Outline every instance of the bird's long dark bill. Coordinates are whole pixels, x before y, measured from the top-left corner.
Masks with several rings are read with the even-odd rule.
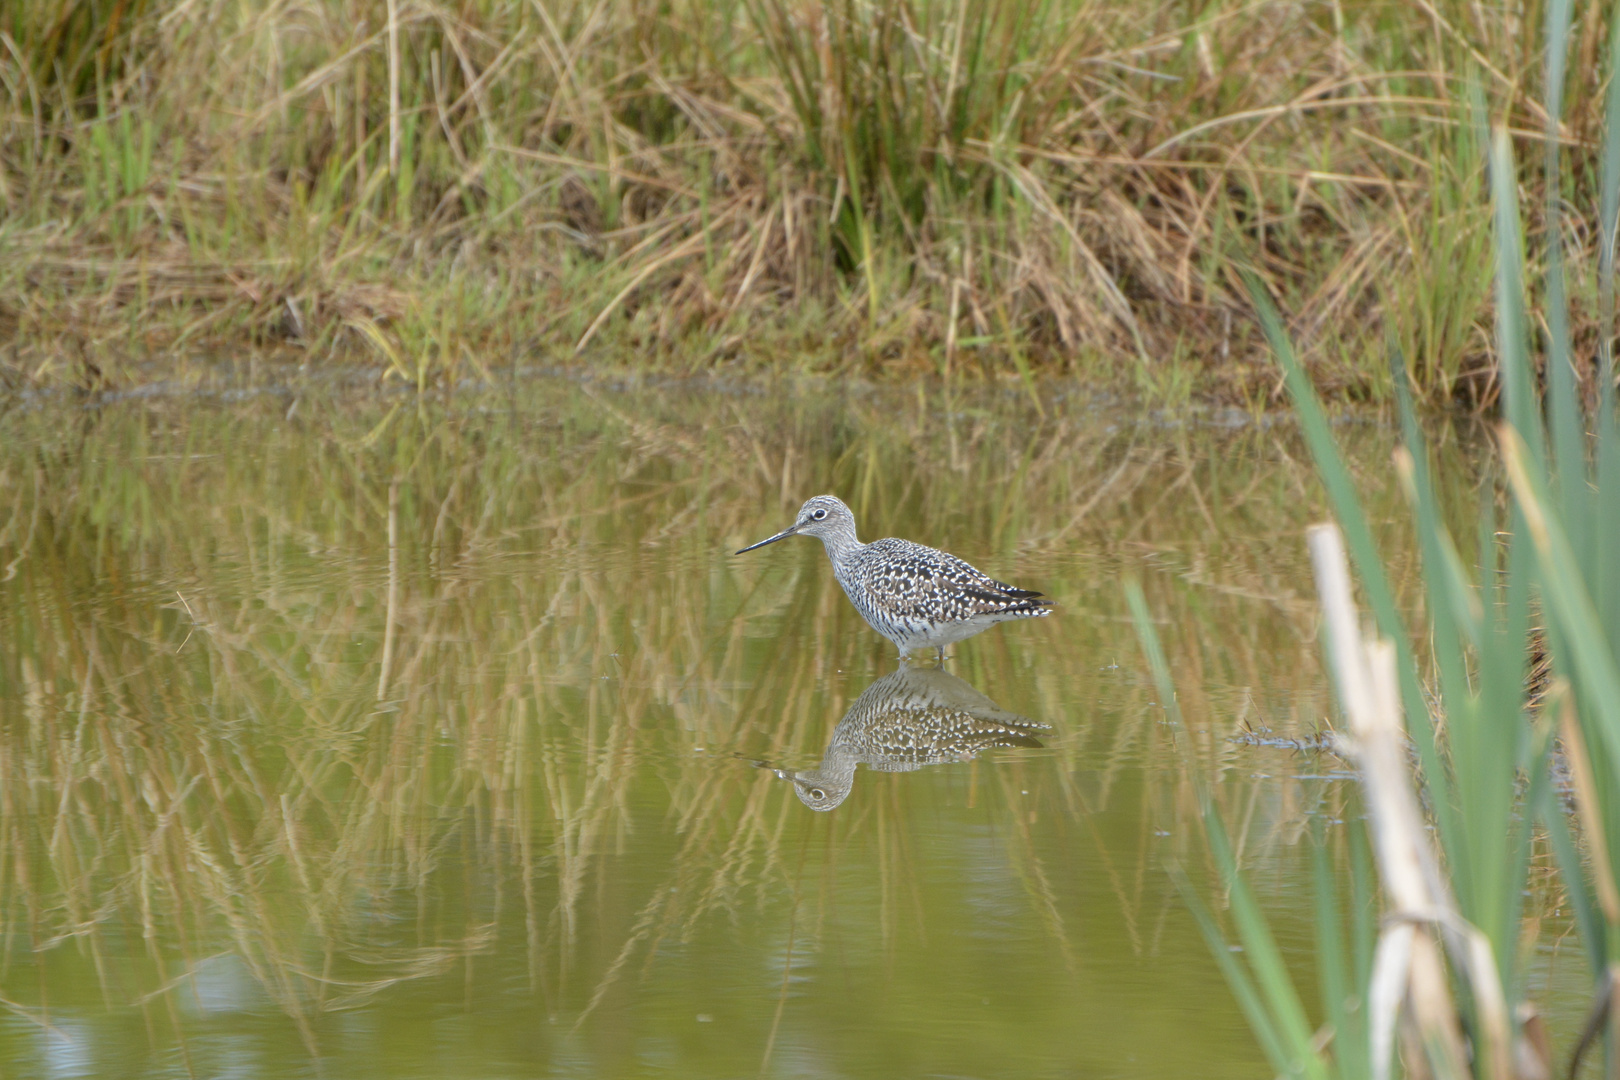
[[[733,554],[741,554],[795,535],[797,531],[797,526],[793,526],[773,536],[737,551]]]

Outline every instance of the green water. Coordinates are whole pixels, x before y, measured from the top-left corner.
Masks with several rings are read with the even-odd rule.
[[[591,385],[540,380],[434,400],[335,391],[11,403],[0,427],[0,776],[0,1074],[7,1076],[640,1077],[1229,1077],[1270,1075],[1167,871],[1176,864],[1220,907],[1195,810],[1194,777],[1208,778],[1239,838],[1241,857],[1292,956],[1309,956],[1310,829],[1336,830],[1350,798],[1337,759],[1296,750],[1330,711],[1302,530],[1324,512],[1308,461],[1289,425],[1167,421],[1052,393],[1039,414],[1020,395]],[[898,668],[894,648],[855,615],[812,539],[730,554],[787,526],[803,497],[828,490],[850,502],[866,539],[895,534],[943,547],[1058,602],[1054,617],[1002,625],[959,645],[931,691],[957,710],[1046,725],[970,759],[904,769],[864,760],[835,810],[812,812],[778,774],[816,769],[850,705]],[[1374,423],[1340,429],[1406,591],[1416,570],[1389,464],[1392,435]],[[1127,575],[1142,581],[1180,687],[1181,728],[1154,698],[1120,589]]]

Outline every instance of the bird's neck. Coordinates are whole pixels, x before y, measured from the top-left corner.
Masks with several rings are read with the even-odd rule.
[[[850,526],[826,534],[822,538],[828,557],[836,564],[843,562],[864,546],[858,539],[854,527]]]
[[[799,778],[820,781],[833,788],[846,789],[852,784],[859,758],[851,748],[840,744],[835,740],[825,751],[823,759],[815,770],[808,770],[798,773]]]

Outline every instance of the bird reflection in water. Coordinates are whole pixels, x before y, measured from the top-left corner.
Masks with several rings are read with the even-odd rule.
[[[807,770],[772,769],[778,777],[791,781],[800,800],[815,811],[830,811],[842,803],[851,791],[858,762],[878,771],[911,771],[930,765],[971,760],[984,750],[999,747],[1042,747],[1037,735],[1051,730],[1049,725],[1003,710],[967,682],[939,668],[903,664],[898,671],[874,682],[858,697],[838,724],[819,767]]]

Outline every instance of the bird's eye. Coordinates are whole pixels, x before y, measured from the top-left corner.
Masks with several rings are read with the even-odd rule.
[[[825,793],[822,789],[816,788],[812,788],[810,791],[811,796],[815,799],[820,800],[825,798]]]
[[[821,507],[812,512],[812,517],[817,521],[825,519],[827,515],[827,511]]]

